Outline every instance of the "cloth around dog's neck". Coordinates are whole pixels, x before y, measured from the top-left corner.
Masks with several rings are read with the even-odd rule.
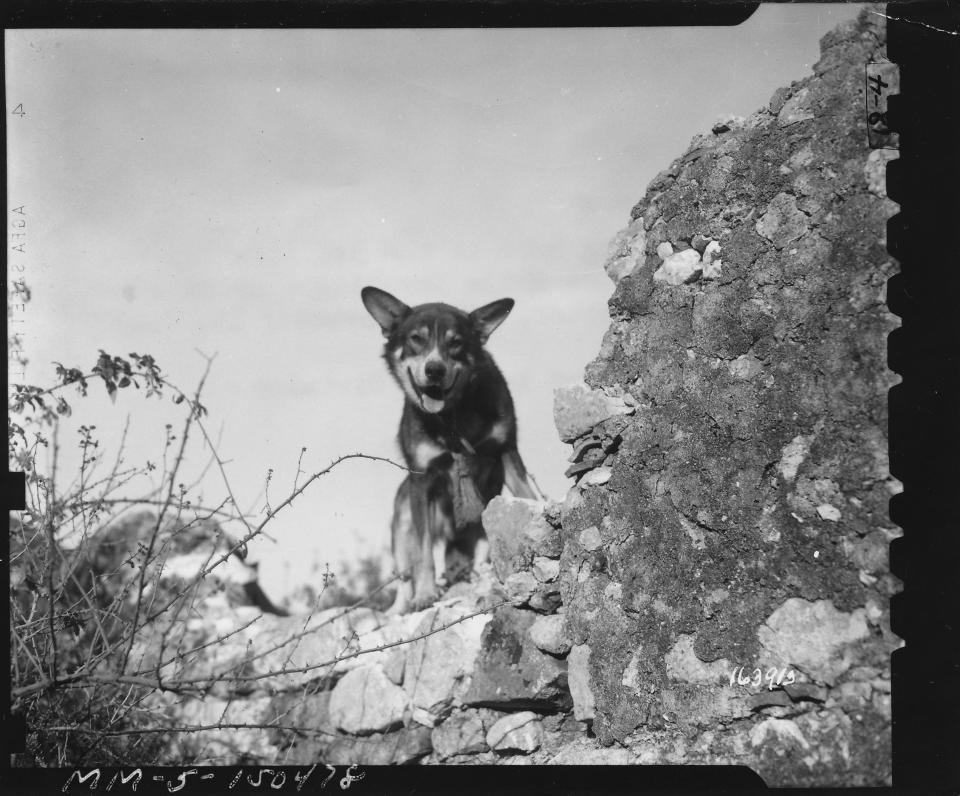
[[[442,433],[445,442],[450,451],[455,455],[459,453],[474,456],[476,455],[476,450],[459,430],[455,415],[452,413],[442,413],[437,415],[432,416],[439,427],[438,430]]]

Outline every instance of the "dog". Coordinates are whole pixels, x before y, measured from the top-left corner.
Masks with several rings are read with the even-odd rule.
[[[372,286],[361,290],[361,300],[386,339],[382,356],[405,397],[397,440],[409,472],[397,491],[391,527],[393,557],[402,577],[390,614],[425,608],[438,598],[437,576],[486,559],[487,544],[480,517],[488,502],[502,491],[504,484],[517,497],[537,499],[517,447],[517,427],[513,401],[504,378],[484,344],[515,306],[512,298],[499,299],[468,313],[444,303],[426,303],[412,308],[392,295]]]

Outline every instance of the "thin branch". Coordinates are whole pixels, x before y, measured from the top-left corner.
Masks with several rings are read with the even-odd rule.
[[[54,426],[53,440],[54,438],[53,462],[47,495],[48,497],[45,521],[47,533],[48,558],[47,567],[48,616],[51,651],[50,674],[51,681],[55,684],[57,679],[57,640],[55,628],[55,612],[56,606],[54,590],[54,552],[56,548],[55,533],[55,513],[56,509],[55,490],[55,479],[59,454],[59,444],[58,437],[59,421]]]
[[[237,729],[250,729],[281,730],[313,735],[337,736],[339,734],[328,731],[301,726],[255,723],[220,723],[206,725],[163,727],[118,730],[111,730],[89,729],[77,726],[56,726],[47,728],[47,732],[78,732],[108,736],[119,736],[158,733],[191,733],[216,730]]]
[[[146,498],[98,498],[100,499],[80,502],[78,500],[78,505],[92,505],[96,504],[117,505],[134,505],[163,506],[165,501]],[[211,516],[218,516],[233,520],[240,519],[239,512],[224,511],[222,507],[227,502],[225,501],[221,504],[221,508],[216,508],[209,506],[190,503],[189,508],[197,512],[205,512]]]
[[[184,455],[194,411],[192,406],[187,416],[181,438],[181,445],[173,468],[170,472],[168,493],[165,505],[161,507],[147,550],[143,566],[141,570],[133,622],[133,628],[120,670],[124,671],[135,640],[135,634],[140,615],[146,576],[151,555],[165,515],[168,507],[172,503],[176,477]],[[195,393],[195,404],[199,404],[199,398],[212,364],[212,360],[208,360],[207,366],[200,380]]]

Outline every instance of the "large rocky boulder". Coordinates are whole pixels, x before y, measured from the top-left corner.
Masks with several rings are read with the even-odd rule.
[[[863,116],[864,63],[884,59],[884,21],[866,13],[826,36],[812,76],[777,91],[768,105],[746,119],[722,119],[653,180],[613,245],[606,269],[617,286],[609,304],[612,321],[597,358],[586,368],[585,416],[614,399],[635,410],[611,413],[591,428],[577,429],[568,392],[557,430],[576,446],[605,439],[604,454],[578,472],[562,513],[561,595],[573,648],[586,651],[593,730],[601,743],[631,745],[643,738],[648,755],[667,763],[676,738],[684,739],[684,762],[746,762],[774,785],[883,784],[890,776],[889,654],[899,643],[890,631],[888,603],[898,584],[887,567],[887,543],[899,533],[887,517],[887,501],[899,488],[889,474],[886,453],[886,391],[896,380],[885,364],[886,336],[896,325],[884,304],[884,284],[896,269],[885,249],[885,222],[896,210],[883,191],[883,166],[894,152],[869,149]],[[799,692],[777,684],[788,678],[804,686]]]

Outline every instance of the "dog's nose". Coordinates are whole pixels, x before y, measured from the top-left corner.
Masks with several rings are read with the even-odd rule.
[[[444,363],[440,361],[430,361],[425,364],[425,373],[428,379],[432,382],[439,382],[443,380],[446,370]]]

